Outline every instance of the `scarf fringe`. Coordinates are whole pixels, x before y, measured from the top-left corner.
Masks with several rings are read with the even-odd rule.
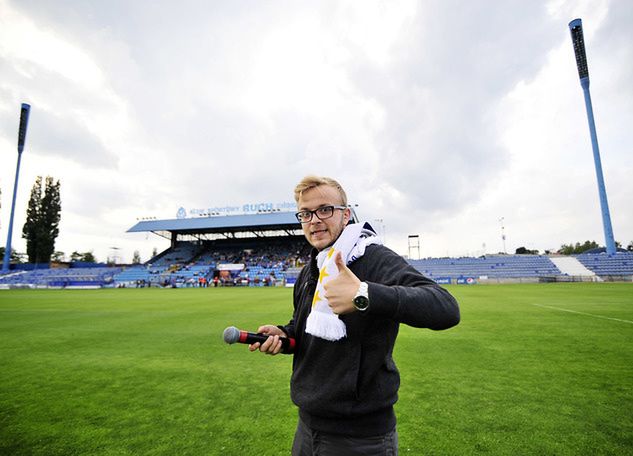
[[[308,317],[306,323],[306,333],[310,334],[329,341],[336,341],[346,336],[346,327],[343,321],[339,319],[337,315],[333,314],[327,314],[321,311],[313,310]]]

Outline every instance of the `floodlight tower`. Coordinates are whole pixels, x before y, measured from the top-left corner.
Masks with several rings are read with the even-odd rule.
[[[589,79],[588,67],[583,34],[582,22],[580,18],[572,20],[569,24],[577,65],[581,86],[583,90],[591,138],[595,167],[597,178],[606,248],[607,254],[614,254],[616,250],[605,186],[602,169],[599,149],[594,119],[589,87],[590,84]]]
[[[409,259],[414,259],[412,256],[412,251],[418,252],[417,253],[417,258],[414,258],[419,260],[420,258],[420,244],[419,235],[409,235],[408,238],[408,251]]]
[[[3,261],[3,271],[8,271],[10,263],[11,243],[15,207],[21,158],[24,146],[30,111],[30,105],[22,102],[18,138],[18,157],[14,184],[12,204],[8,229],[7,239]]]
[[[501,237],[503,245],[503,253],[505,254],[507,253],[506,248],[506,237],[504,229],[505,229],[504,224],[504,217],[500,217],[499,221],[501,225]]]

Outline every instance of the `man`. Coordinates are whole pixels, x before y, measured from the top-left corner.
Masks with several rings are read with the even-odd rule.
[[[382,245],[369,225],[353,224],[348,226],[351,216],[345,192],[338,182],[330,178],[307,176],[294,188],[298,211],[297,216],[307,240],[313,247],[310,263],[303,268],[294,286],[294,315],[286,326],[263,325],[257,331],[271,336],[265,342],[249,345],[250,350],[275,355],[282,351],[281,337],[292,337],[296,340],[291,381],[291,397],[299,409],[299,421],[291,453],[295,456],[314,455],[370,455],[397,454],[396,418],[393,407],[396,401],[400,378],[391,354],[401,322],[416,327],[438,330],[450,328],[458,323],[460,318],[457,302],[449,293],[422,275],[397,254]]]

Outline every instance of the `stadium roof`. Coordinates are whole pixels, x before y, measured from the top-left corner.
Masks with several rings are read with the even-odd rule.
[[[171,232],[176,234],[189,235],[218,233],[280,230],[289,231],[299,230],[301,227],[293,212],[266,212],[264,213],[220,216],[207,216],[203,217],[159,220],[144,220],[140,221],[126,231],[129,232]]]

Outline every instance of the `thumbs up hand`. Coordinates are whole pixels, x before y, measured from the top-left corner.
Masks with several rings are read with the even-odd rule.
[[[358,278],[346,265],[340,252],[336,252],[334,260],[339,272],[338,276],[327,282],[324,285],[325,296],[328,301],[330,307],[335,314],[342,315],[355,311],[356,309],[353,302],[354,297],[359,288],[361,282]]]

